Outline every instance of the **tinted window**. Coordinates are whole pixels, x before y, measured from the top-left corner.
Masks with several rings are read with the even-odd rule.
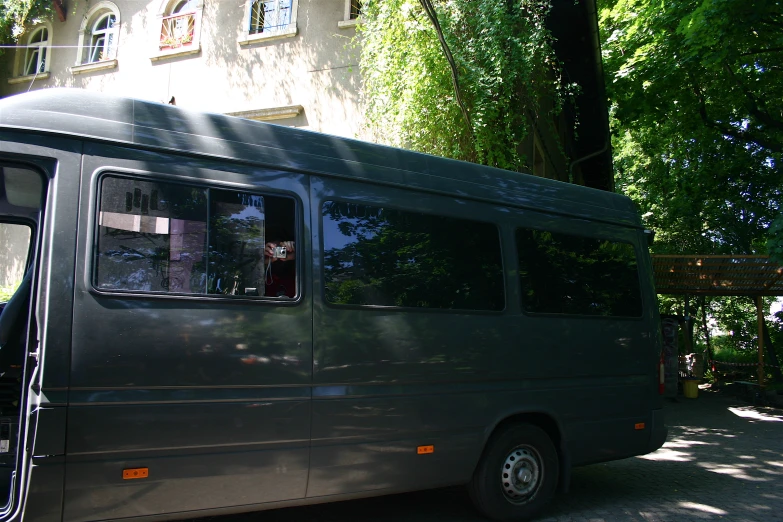
[[[541,313],[639,317],[642,311],[636,258],[632,244],[580,236],[519,228],[516,232],[522,302],[525,311]]]
[[[294,202],[285,198],[258,195],[244,192],[108,176],[102,178],[95,266],[95,285],[98,289],[187,294],[216,294],[253,297],[268,295],[265,282],[274,275],[279,276],[284,263],[273,263],[277,268],[273,270],[270,258],[265,255],[265,246],[270,241],[294,241]],[[285,294],[292,298],[296,289],[293,283]],[[293,263],[286,270],[295,274]]]
[[[322,210],[323,217],[325,293],[327,301],[336,304],[482,310],[503,310],[504,295],[501,253],[497,226],[491,224],[439,216],[354,204],[326,202]]]

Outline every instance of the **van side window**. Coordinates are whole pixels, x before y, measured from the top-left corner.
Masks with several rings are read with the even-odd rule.
[[[332,304],[501,311],[505,305],[503,272],[498,228],[493,224],[365,205],[337,202],[326,202],[322,208],[323,224],[325,298]]]
[[[24,277],[27,266],[32,232],[30,227],[26,225],[10,223],[0,223],[0,303],[5,303],[12,297]]]
[[[519,228],[516,232],[522,304],[526,312],[537,313],[567,314],[624,317],[641,317],[642,307],[636,257],[632,244],[622,242],[546,231]]]
[[[269,296],[265,279],[288,272],[287,291],[270,297],[294,297],[296,293],[296,263],[276,263],[272,272],[271,261],[265,254],[265,246],[270,240],[295,242],[295,202],[290,198],[253,194],[245,192],[112,176],[104,176],[100,184],[100,198],[94,268],[94,286],[100,290],[255,297]]]

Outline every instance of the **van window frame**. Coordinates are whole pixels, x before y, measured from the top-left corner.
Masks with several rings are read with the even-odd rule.
[[[117,298],[180,300],[245,304],[252,303],[261,305],[296,306],[303,302],[305,292],[303,260],[298,254],[295,260],[296,280],[296,293],[294,298],[281,299],[276,297],[262,296],[235,296],[220,294],[196,294],[131,290],[104,289],[96,287],[97,249],[100,228],[98,216],[100,212],[102,181],[107,177],[116,177],[151,182],[159,182],[199,188],[243,192],[263,197],[270,196],[290,199],[294,204],[294,232],[297,245],[303,244],[302,213],[304,207],[300,198],[294,193],[249,184],[227,182],[211,179],[207,180],[174,174],[148,172],[120,167],[105,167],[96,170],[92,176],[90,221],[88,229],[89,238],[87,255],[85,257],[86,286],[89,292],[97,296]]]
[[[519,306],[523,315],[532,318],[558,318],[611,321],[643,321],[649,308],[646,304],[641,270],[640,253],[636,244],[625,239],[620,239],[609,234],[592,234],[578,233],[536,226],[513,224],[512,233],[514,248],[514,257],[516,264],[516,274],[519,296]],[[531,312],[526,309],[522,297],[524,290],[520,276],[519,255],[519,244],[517,240],[517,231],[521,229],[569,235],[626,244],[632,247],[637,268],[636,272],[641,309],[640,316],[624,316],[543,312]]]
[[[414,210],[394,204],[390,204],[337,197],[325,197],[320,199],[317,210],[319,218],[319,243],[321,272],[319,276],[320,281],[319,290],[322,303],[327,307],[338,310],[365,310],[388,311],[463,315],[467,314],[490,315],[496,316],[504,315],[509,311],[507,266],[505,262],[504,253],[503,230],[501,224],[494,221],[485,220],[467,219],[450,214],[432,212],[429,208],[424,211],[420,210]],[[498,234],[498,244],[500,248],[500,255],[503,298],[503,308],[496,310],[454,309],[427,307],[409,307],[376,305],[338,304],[330,302],[326,297],[325,256],[325,241],[323,207],[328,202],[343,203],[361,205],[412,213],[425,214],[434,216],[481,223],[492,225]]]

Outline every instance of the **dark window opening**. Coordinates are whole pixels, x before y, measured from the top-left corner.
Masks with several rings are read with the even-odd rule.
[[[526,311],[536,313],[569,314],[624,317],[641,317],[642,309],[637,262],[633,246],[627,243],[567,234],[527,229],[517,229],[516,236],[519,264],[522,304]]]
[[[473,310],[503,310],[505,302],[501,252],[498,228],[493,224],[357,204],[326,202],[322,210],[323,220],[325,295],[328,302],[335,304]]]
[[[350,10],[349,17],[351,20],[358,19],[362,12],[364,1],[362,0],[350,0]]]

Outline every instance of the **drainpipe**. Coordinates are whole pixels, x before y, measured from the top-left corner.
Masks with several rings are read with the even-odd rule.
[[[569,166],[569,182],[572,183],[574,182],[573,174],[573,170],[576,165],[587,160],[591,159],[604,153],[609,149],[610,141],[608,137],[602,148],[598,150],[587,155],[577,159],[571,162]]]
[[[599,150],[577,159],[570,164],[569,169],[569,182],[573,183],[573,168],[580,163],[604,153],[609,149],[611,141],[608,114],[608,109],[606,105],[606,97],[604,75],[599,32],[596,0],[585,0],[585,4],[588,12],[588,19],[593,22],[589,30],[589,34],[594,53],[594,59],[597,69],[596,73],[599,83],[597,87],[599,99],[604,107],[603,116],[604,129],[607,137],[603,147]],[[610,183],[609,190],[614,191],[613,173],[610,177]]]

